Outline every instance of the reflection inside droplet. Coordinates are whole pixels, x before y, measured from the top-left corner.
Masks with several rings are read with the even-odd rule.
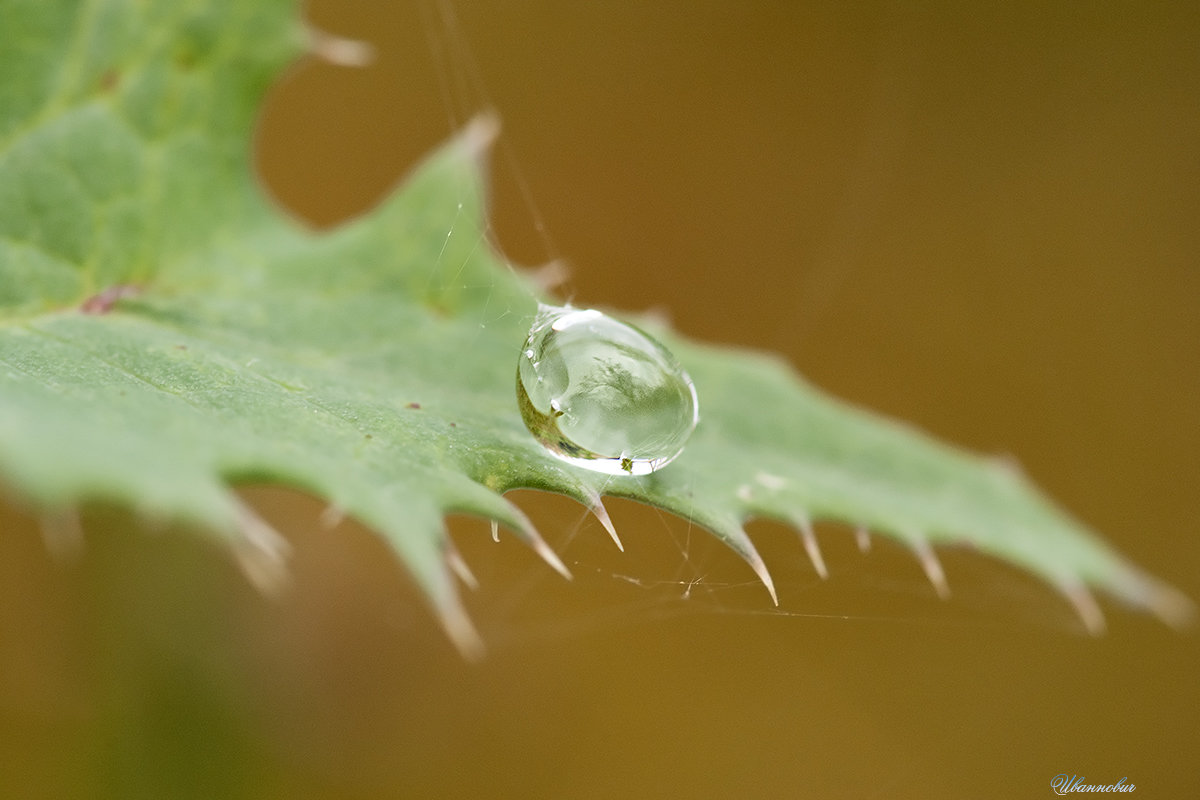
[[[670,351],[646,333],[595,310],[542,305],[522,347],[517,370],[517,400],[525,424],[541,444],[558,457],[589,469],[612,474],[645,475],[672,462],[682,451],[698,420],[698,401],[693,382]]]

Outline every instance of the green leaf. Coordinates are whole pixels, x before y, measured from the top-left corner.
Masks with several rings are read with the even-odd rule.
[[[237,501],[229,486],[248,480],[277,482],[309,491],[381,533],[424,588],[455,641],[467,651],[477,646],[456,594],[442,518],[451,511],[481,515],[509,526],[558,570],[567,571],[503,492],[524,486],[567,494],[590,506],[607,525],[600,494],[633,498],[697,521],[738,552],[775,596],[768,571],[741,527],[752,516],[795,524],[811,545],[811,520],[837,520],[903,541],[914,549],[940,593],[947,588],[931,546],[961,543],[1024,567],[1063,590],[1094,630],[1104,623],[1086,587],[1096,587],[1176,623],[1188,615],[1189,601],[1135,568],[1045,499],[1014,470],[934,442],[914,430],[849,407],[818,392],[773,357],[688,343],[659,330],[697,382],[703,418],[683,456],[649,477],[607,477],[565,464],[548,454],[524,428],[513,397],[516,360],[540,293],[488,248],[481,165],[493,125],[480,119],[429,159],[381,207],[327,235],[307,233],[270,207],[254,183],[248,155],[252,123],[267,85],[299,52],[303,39],[291,0],[203,3],[3,0],[0,82],[0,478],[19,501],[48,516],[95,501],[124,505],[149,518],[188,522],[229,542],[252,577],[269,587],[279,581],[287,544]]]

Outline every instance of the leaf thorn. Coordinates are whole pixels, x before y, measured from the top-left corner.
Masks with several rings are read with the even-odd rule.
[[[473,117],[459,135],[459,139],[465,147],[467,152],[474,157],[483,156],[500,133],[500,124],[498,115],[493,112],[484,112]]]
[[[375,48],[368,42],[338,36],[311,26],[306,26],[308,49],[313,55],[333,65],[346,67],[361,68],[368,66],[375,60]]]
[[[240,501],[235,501],[237,505],[237,516],[240,534],[233,544],[233,553],[246,578],[264,595],[275,596],[281,593],[288,581],[286,562],[292,548],[288,541],[248,506]]]
[[[503,500],[511,516],[510,524],[516,525],[516,532],[534,551],[544,561],[567,580],[572,580],[573,576],[554,551],[545,541],[532,523],[522,510],[507,500]],[[497,537],[498,527],[493,519],[493,538]]]
[[[473,591],[478,590],[479,582],[455,545],[452,540],[447,537],[444,541],[445,559],[452,572],[466,585]]]
[[[806,551],[817,573],[823,580],[828,579],[828,573],[811,520],[807,515],[799,515],[795,522],[799,529],[802,541]]]
[[[1102,611],[1094,596],[1084,583],[1076,579],[1061,579],[1057,584],[1058,589],[1074,608],[1087,631],[1094,636],[1102,636],[1106,630],[1106,622]]]
[[[778,606],[779,604],[778,595],[771,576],[765,564],[757,550],[753,550],[749,555],[745,555],[744,557],[768,592],[772,600],[773,605]]]
[[[319,519],[321,525],[327,530],[331,530],[339,525],[344,521],[346,514],[345,509],[336,503],[330,503],[321,513]]]
[[[1143,574],[1139,571],[1136,578],[1140,586],[1141,604],[1161,619],[1166,624],[1178,630],[1185,629],[1195,622],[1196,606],[1187,596],[1173,587],[1154,578]]]
[[[532,284],[542,291],[548,293],[566,284],[570,279],[570,271],[566,264],[560,259],[555,259],[531,270],[527,274]]]
[[[588,490],[588,508],[593,515],[600,523],[608,533],[615,544],[621,552],[625,551],[623,544],[617,533],[605,506],[599,493],[592,490]]]
[[[735,525],[726,529],[724,537],[728,545],[748,564],[767,590],[775,606],[779,605],[777,592],[772,578],[765,563],[743,528],[739,525]]]
[[[924,572],[934,588],[936,593],[940,599],[945,600],[950,597],[950,591],[942,565],[935,552],[928,542],[923,538],[913,538],[911,546]]]
[[[870,551],[871,547],[871,541],[869,529],[864,525],[857,525],[855,531],[855,536],[858,548],[864,554]]]
[[[437,614],[446,633],[458,651],[465,659],[476,662],[482,659],[485,652],[484,645],[470,620],[469,616],[464,608],[451,580],[447,574],[445,578],[445,588],[439,592],[435,602]]]

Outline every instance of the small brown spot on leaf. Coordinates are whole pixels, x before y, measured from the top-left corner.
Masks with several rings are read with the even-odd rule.
[[[416,402],[411,402],[406,405],[406,408],[419,410],[422,406]]]

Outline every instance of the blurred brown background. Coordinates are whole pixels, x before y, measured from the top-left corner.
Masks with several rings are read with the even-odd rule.
[[[257,142],[263,176],[282,202],[318,226],[364,211],[419,157],[484,104],[499,110],[505,128],[493,167],[495,236],[516,264],[566,259],[578,303],[667,310],[678,328],[697,338],[780,351],[818,385],[981,452],[1011,455],[1050,493],[1144,567],[1200,599],[1200,313],[1200,14],[1194,4],[913,4],[463,2],[459,4],[314,1],[308,16],[327,31],[374,42],[378,59],[366,70],[303,62],[274,93]],[[494,545],[482,523],[455,520],[454,536],[483,583],[469,601],[491,653],[481,665],[460,661],[381,542],[347,522],[331,533],[317,526],[318,503],[258,488],[247,495],[297,543],[295,590],[279,604],[261,601],[209,547],[188,536],[151,536],[111,513],[89,514],[87,551],[68,565],[48,559],[34,523],[9,510],[0,519],[0,794],[13,797],[1042,797],[1060,772],[1103,784],[1127,777],[1144,797],[1200,794],[1200,638],[1108,604],[1110,635],[1091,640],[1054,593],[1008,568],[962,553],[945,556],[954,599],[937,603],[910,556],[884,542],[862,557],[839,528],[821,529],[832,579],[820,585],[792,533],[765,525],[751,529],[780,585],[784,612],[773,613],[738,561],[682,522],[621,502],[610,507],[630,551],[621,556],[574,504],[527,494],[522,501],[579,576],[565,585],[508,537]]]

